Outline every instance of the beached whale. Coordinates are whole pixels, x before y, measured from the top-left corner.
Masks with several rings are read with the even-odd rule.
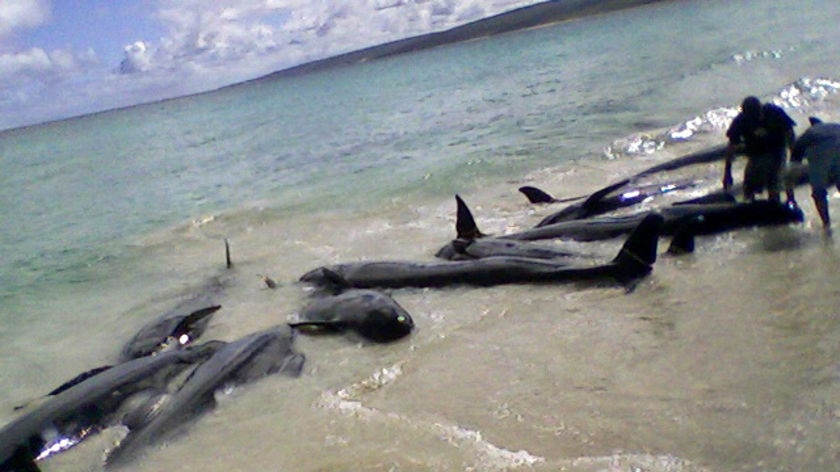
[[[490,237],[482,237],[473,239],[456,239],[438,251],[435,256],[442,259],[454,261],[478,259],[497,256],[503,256],[553,260],[558,263],[578,263],[599,257],[591,254],[568,250],[555,244],[541,244],[537,242],[509,240]]]
[[[619,190],[628,186],[643,177],[662,172],[669,171],[692,165],[711,162],[724,159],[726,146],[716,145],[648,168],[628,178],[609,185],[587,196],[558,199],[541,189],[531,186],[523,186],[518,189],[524,194],[530,203],[561,203],[578,200],[585,199],[582,203],[570,205],[556,214],[554,222],[572,219],[579,219],[601,214],[638,203],[654,196],[680,189],[692,187],[698,183],[688,179],[670,183],[641,185],[634,188],[628,188],[616,195],[608,196]]]
[[[277,326],[251,334],[218,348],[210,358],[201,363],[174,394],[155,399],[154,407],[144,408],[145,417],[134,417],[128,434],[108,456],[107,463],[109,467],[123,466],[138,453],[139,449],[162,439],[165,434],[209,408],[215,405],[214,391],[229,385],[240,385],[277,372],[296,377],[301,373],[306,357],[294,350],[294,332],[288,326]]]
[[[288,323],[292,327],[306,332],[313,330],[333,332],[354,331],[364,338],[376,342],[390,342],[407,336],[415,328],[411,315],[391,297],[384,293],[372,290],[351,289],[339,294],[317,298],[304,308],[299,315],[299,321]],[[330,282],[343,287],[347,282],[337,274],[325,274],[331,278]]]
[[[455,285],[489,286],[502,284],[575,282],[600,279],[617,281],[623,284],[632,284],[636,279],[649,274],[656,259],[658,239],[661,231],[663,219],[660,215],[651,213],[640,221],[625,242],[618,254],[612,261],[596,265],[568,265],[540,259],[502,256],[470,260],[437,263],[393,262],[388,261],[348,263],[317,268],[303,275],[301,281],[320,286],[328,286],[336,273],[349,285],[356,288],[441,287]]]
[[[540,259],[549,259],[558,264],[577,264],[596,258],[597,256],[565,248],[557,244],[543,244],[534,241],[509,239],[504,236],[494,237],[486,235],[479,230],[471,211],[460,196],[456,195],[457,212],[456,223],[457,238],[444,246],[436,253],[436,257],[447,260],[466,260],[497,256],[526,257]],[[673,237],[667,253],[680,254],[694,252],[694,234],[686,229],[679,232],[677,237]]]
[[[600,215],[631,206],[647,201],[656,196],[697,186],[698,181],[685,179],[677,182],[631,186],[631,180],[624,180],[595,192],[582,203],[569,205],[560,210],[545,217],[536,225],[537,227],[564,221],[578,220]],[[677,204],[694,204],[735,202],[735,198],[731,193],[722,191],[708,194],[704,196],[679,202]],[[538,193],[553,198],[545,191],[532,187],[520,187],[519,191],[530,195],[529,200],[534,204],[534,195]]]
[[[750,227],[773,226],[804,222],[804,215],[801,209],[796,206],[765,200],[747,202],[704,204],[687,204],[675,205],[655,210],[664,217],[662,235],[673,235],[687,226],[696,235],[710,235]],[[533,228],[501,236],[499,238],[531,241],[536,240],[562,238],[584,241],[609,239],[625,234],[634,228],[648,212],[643,212],[630,215],[614,217],[599,217],[582,220],[566,221]]]
[[[203,334],[212,316],[222,306],[213,304],[207,305],[212,302],[201,299],[194,299],[181,304],[166,314],[142,327],[126,345],[123,349],[122,354],[125,359],[132,359],[152,354],[171,347],[182,347],[192,342]]]
[[[169,351],[133,360],[95,372],[90,371],[82,375],[82,379],[48,398],[42,403],[5,426],[0,432],[0,470],[38,470],[35,461],[71,447],[88,435],[95,432],[117,420],[113,416],[124,401],[137,392],[148,389],[160,389],[175,375],[188,366],[206,359],[213,353],[214,346],[197,346],[186,349]]]
[[[681,157],[647,169],[631,177],[609,185],[596,191],[579,203],[573,203],[543,218],[536,226],[538,227],[566,221],[589,218],[648,201],[657,196],[697,186],[701,181],[686,179],[656,183],[641,184],[637,183],[641,178],[657,173],[677,169],[694,164],[711,162],[723,158],[724,147],[718,146],[707,150]],[[735,203],[735,195],[741,193],[741,183],[728,191],[720,190],[714,191],[702,196],[677,202],[673,204]],[[523,186],[518,189],[533,203],[551,203],[563,201],[555,198],[544,190],[530,186]],[[799,185],[807,183],[807,173],[797,167],[785,170],[785,181]]]
[[[695,235],[707,235],[750,227],[781,225],[804,222],[804,214],[797,205],[764,200],[757,200],[753,202],[705,204],[677,204],[655,210],[664,218],[661,234],[671,236],[689,230]],[[524,241],[533,241],[547,239],[570,239],[580,241],[592,241],[610,239],[629,233],[642,221],[646,218],[649,212],[641,212],[624,216],[610,217],[603,216],[580,220],[566,221],[523,230],[493,237],[498,239]],[[484,235],[477,226],[468,208],[459,208],[456,228],[458,239],[471,239],[475,234]],[[458,205],[466,205],[458,198]],[[446,246],[439,251],[449,251]]]
[[[172,309],[143,326],[123,348],[122,353],[124,360],[136,358],[155,353],[165,349],[178,348],[185,346],[193,342],[203,334],[213,314],[221,308],[217,300],[229,281],[223,276],[212,276],[191,297],[179,303]],[[225,267],[229,272],[233,267],[231,257],[229,240],[225,239]]]

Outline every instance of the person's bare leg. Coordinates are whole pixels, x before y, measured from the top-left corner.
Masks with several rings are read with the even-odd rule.
[[[831,222],[830,221],[830,217],[828,209],[827,192],[825,189],[819,189],[813,191],[812,197],[816,208],[823,225],[823,227],[826,231],[830,231]]]

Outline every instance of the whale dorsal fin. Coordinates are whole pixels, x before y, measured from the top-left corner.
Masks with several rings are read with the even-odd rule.
[[[567,203],[587,198],[586,195],[558,199],[539,188],[531,186],[521,186],[518,190],[525,195],[531,204],[546,203]]]
[[[538,188],[530,186],[521,186],[518,190],[525,195],[529,202],[533,204],[542,203],[552,203],[557,201],[555,198],[546,192]]]
[[[230,270],[233,266],[232,259],[231,261],[230,248],[229,241],[227,238],[224,239],[225,251],[226,268]]]
[[[655,262],[657,258],[657,252],[658,240],[664,224],[664,219],[660,214],[651,212],[644,218],[630,234],[627,238],[619,253],[614,260],[614,262],[623,265],[631,266],[635,265],[648,266],[652,266]]]
[[[457,210],[456,225],[457,239],[472,240],[486,236],[479,229],[470,210],[460,196],[456,194]]]

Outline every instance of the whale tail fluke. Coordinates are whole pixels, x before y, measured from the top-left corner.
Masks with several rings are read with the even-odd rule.
[[[456,196],[457,210],[456,225],[457,239],[471,240],[487,236],[480,231],[470,210],[466,204],[457,193]]]
[[[630,234],[613,262],[619,269],[617,279],[626,285],[630,284],[640,277],[648,274],[652,269],[657,257],[658,241],[664,225],[664,219],[659,213],[649,213]]]

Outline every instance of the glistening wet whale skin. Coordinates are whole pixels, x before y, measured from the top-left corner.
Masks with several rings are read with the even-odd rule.
[[[582,203],[570,205],[544,218],[535,226],[542,226],[558,222],[583,219],[599,215],[635,205],[641,202],[646,201],[656,196],[695,186],[697,182],[690,180],[684,180],[676,182],[660,184],[652,184],[640,186],[630,186],[630,180],[625,180],[607,187],[594,193]]]
[[[587,196],[558,199],[538,188],[530,186],[519,187],[519,191],[527,197],[530,203],[560,203],[586,199],[583,203],[570,205],[545,219],[544,224],[575,219],[580,219],[601,214],[638,203],[650,197],[679,189],[694,186],[694,182],[686,180],[669,184],[651,184],[633,188],[629,188],[617,195],[610,195],[643,177],[658,173],[669,171],[692,165],[722,160],[725,156],[726,146],[719,145],[702,150],[653,166],[638,173],[631,177],[609,185]]]
[[[214,404],[214,392],[221,387],[230,384],[238,385],[280,372],[293,376],[299,375],[305,361],[304,355],[296,352],[293,347],[294,335],[288,326],[278,326],[251,334],[231,343],[227,343],[201,364],[171,397],[166,398],[149,413],[149,417],[142,422],[135,421],[134,428],[108,457],[107,461],[109,468],[126,464],[141,448],[158,440],[167,432]]]
[[[138,391],[150,388],[158,388],[186,366],[202,360],[212,353],[211,349],[198,346],[191,349],[164,352],[157,355],[140,358],[117,365],[88,376],[53,396],[49,397],[46,401],[5,426],[0,432],[0,470],[37,470],[34,461],[48,444],[43,433],[60,436],[75,436],[81,431],[94,431],[109,423],[108,417],[116,412],[122,402]]]
[[[487,286],[517,283],[549,283],[572,282],[603,279],[614,280],[624,284],[629,284],[650,272],[656,259],[657,246],[662,224],[662,217],[651,213],[640,222],[625,242],[615,259],[605,264],[582,266],[571,266],[538,259],[515,257],[492,257],[474,260],[436,263],[392,262],[361,262],[317,268],[303,275],[301,281],[323,286],[330,285],[331,273],[336,273],[352,287],[360,288],[444,287],[454,285],[466,285]]]
[[[300,314],[300,321],[289,323],[291,327],[304,330],[314,329],[339,332],[349,330],[357,333],[364,338],[376,342],[390,342],[404,337],[410,334],[415,325],[409,313],[390,296],[381,292],[372,290],[357,290],[351,289],[339,294],[317,298],[304,308]],[[330,281],[342,286],[348,284],[337,274],[333,274]]]
[[[696,186],[700,182],[687,179],[651,184],[637,185],[636,182],[649,175],[681,168],[690,165],[709,162],[723,158],[725,147],[718,146],[707,150],[681,157],[645,170],[632,177],[607,186],[593,193],[581,203],[572,204],[543,218],[536,226],[539,227],[566,221],[589,218],[634,205],[657,196]],[[674,205],[689,204],[735,203],[734,195],[740,192],[740,184],[728,191],[718,190],[699,197],[674,203]],[[548,203],[564,201],[556,199],[547,192],[534,187],[526,186],[519,189],[533,203]],[[796,168],[786,170],[785,180],[799,185],[807,183],[807,173]]]
[[[126,360],[152,354],[166,348],[170,344],[179,347],[189,344],[203,334],[212,316],[222,306],[218,305],[201,306],[209,302],[202,300],[191,300],[186,304],[180,305],[160,318],[144,326],[126,345],[123,349],[123,356]],[[196,306],[200,308],[192,309]]]

